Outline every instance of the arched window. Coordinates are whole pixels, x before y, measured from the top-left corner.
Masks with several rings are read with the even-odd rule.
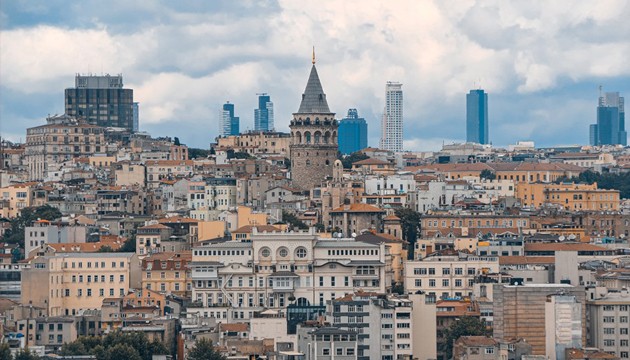
[[[305,142],[306,144],[310,144],[311,142],[311,133],[307,131],[307,132],[304,133]]]

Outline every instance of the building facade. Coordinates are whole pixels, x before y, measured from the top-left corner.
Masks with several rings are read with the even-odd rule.
[[[488,95],[484,90],[478,89],[480,90],[471,90],[466,96],[466,141],[481,144],[489,144],[488,113]]]
[[[133,90],[123,88],[123,80],[122,75],[113,76],[109,75],[102,76],[88,75],[75,75],[75,88],[69,88],[65,90],[65,113],[69,116],[84,120],[91,125],[96,125],[104,127],[114,127],[123,128],[133,131],[134,125],[134,113]]]
[[[223,136],[238,135],[240,132],[240,118],[234,116],[234,105],[228,102],[223,105],[220,113],[221,125],[221,135]]]
[[[265,93],[259,94],[258,101],[258,108],[254,112],[254,130],[257,131],[269,132],[274,130],[274,112],[273,103],[271,100],[269,95]]]
[[[627,145],[627,132],[625,128],[625,118],[624,97],[619,96],[619,92],[606,92],[604,95],[599,97],[597,112],[597,123],[590,126],[590,135],[591,145]]]
[[[395,152],[401,152],[403,149],[403,97],[402,84],[395,82],[387,82],[386,87],[386,104],[382,122],[380,147],[381,149]]]
[[[294,186],[302,189],[309,190],[322,184],[327,178],[332,176],[334,162],[337,158],[338,146],[338,124],[329,108],[313,59],[313,64],[300,106],[297,112],[293,114],[293,119],[290,124],[292,142],[290,146],[291,166],[291,176]]]
[[[88,157],[94,154],[105,152],[104,128],[86,123],[82,120],[64,115],[46,118],[48,124],[27,129],[25,153],[25,163],[28,169],[30,180],[43,180],[49,176],[59,175],[62,163],[80,157]]]
[[[366,120],[363,118],[359,118],[358,113],[356,109],[349,109],[346,118],[342,119],[339,124],[339,151],[343,154],[350,154],[368,147],[367,138],[368,126]]]

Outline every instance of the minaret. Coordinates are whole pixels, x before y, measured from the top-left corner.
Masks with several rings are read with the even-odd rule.
[[[333,164],[337,158],[338,148],[338,141],[337,136],[338,124],[329,108],[315,65],[315,53],[313,48],[311,72],[298,110],[293,116],[290,126],[292,139],[290,147],[291,159],[291,176],[294,186],[309,191],[316,187],[321,186],[322,182],[333,175]]]

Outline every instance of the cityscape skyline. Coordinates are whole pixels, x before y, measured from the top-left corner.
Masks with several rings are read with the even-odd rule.
[[[76,72],[125,74],[126,86],[135,90],[134,99],[142,104],[141,130],[164,136],[177,130],[181,139],[192,146],[203,147],[219,133],[212,133],[212,123],[224,99],[229,99],[243,109],[256,109],[256,92],[264,91],[274,96],[275,129],[287,132],[292,112],[299,103],[291,95],[299,92],[300,75],[314,43],[319,53],[319,66],[335,109],[357,108],[370,126],[369,144],[378,144],[382,111],[385,101],[381,83],[393,79],[409,85],[406,92],[405,150],[438,150],[442,143],[464,142],[465,104],[460,97],[477,83],[493,95],[493,133],[504,134],[492,143],[502,147],[520,140],[533,140],[540,146],[589,142],[588,126],[595,122],[598,86],[625,94],[630,93],[630,73],[620,60],[630,47],[628,39],[623,36],[628,6],[604,1],[595,13],[586,6],[559,7],[550,4],[510,5],[499,8],[492,4],[462,4],[456,11],[431,2],[415,6],[409,14],[399,9],[410,4],[400,4],[378,12],[368,6],[359,13],[365,28],[363,41],[350,41],[361,27],[342,20],[329,29],[320,29],[323,13],[340,18],[349,5],[340,6],[305,4],[301,6],[283,2],[252,5],[251,9],[237,4],[180,6],[135,4],[133,10],[147,20],[142,27],[96,3],[79,4],[62,12],[47,3],[37,8],[17,4],[2,4],[3,27],[2,78],[0,116],[6,120],[0,130],[9,141],[23,139],[25,129],[41,123],[47,114],[62,113],[62,90]],[[554,26],[541,26],[537,18],[550,19],[568,11],[572,16],[562,16]],[[25,41],[40,49],[41,56],[35,57],[21,46]],[[502,15],[506,19],[491,25],[483,23],[484,17]],[[564,61],[564,54],[582,54],[581,62]],[[262,14],[273,19],[272,24],[256,24],[255,19]],[[304,24],[289,35],[281,29],[294,23]],[[253,127],[253,119],[245,116],[243,130]],[[213,27],[205,26],[209,13],[218,23]],[[237,31],[254,23],[258,32]],[[607,49],[609,57],[598,56],[597,48]],[[224,46],[225,52],[207,52],[216,46]],[[487,33],[502,34],[498,39],[489,39]],[[208,124],[199,132],[197,124]],[[74,16],[77,12],[93,16]],[[59,45],[69,51],[58,52]],[[231,21],[240,13],[239,22]],[[409,21],[413,14],[419,21]]]

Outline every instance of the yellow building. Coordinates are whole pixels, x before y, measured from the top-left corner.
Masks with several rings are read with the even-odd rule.
[[[93,166],[94,167],[108,167],[115,162],[116,162],[116,157],[114,156],[89,156],[88,159],[89,164]]]
[[[23,208],[31,206],[31,187],[37,184],[35,183],[25,183],[23,184],[18,184],[7,187],[0,188],[0,215],[5,218],[13,218],[19,216]]]
[[[226,223],[223,221],[200,221],[198,224],[198,238],[202,240],[209,239],[219,238],[224,236],[226,231]]]
[[[191,271],[189,265],[192,259],[192,254],[189,252],[179,253],[166,252],[153,254],[142,260],[142,288],[163,293],[161,294],[170,293],[189,298],[192,292],[192,280]]]
[[[243,226],[250,225],[267,225],[267,213],[254,213],[250,207],[242,206],[238,206],[237,211],[237,227],[239,228]]]
[[[140,286],[140,265],[136,253],[64,253],[57,256],[44,256],[33,259],[26,268],[22,270],[21,295],[21,303],[46,308],[49,316],[74,315],[83,310],[92,309],[100,309],[104,299],[114,297],[123,297],[133,288]]]
[[[554,184],[532,183],[517,183],[516,188],[515,195],[524,207],[539,207],[545,204],[552,204],[564,207],[565,209],[578,211],[583,210],[599,211],[603,210],[614,211],[618,211],[620,204],[619,190],[606,190],[597,188],[597,183],[590,184],[576,184],[570,183]]]

